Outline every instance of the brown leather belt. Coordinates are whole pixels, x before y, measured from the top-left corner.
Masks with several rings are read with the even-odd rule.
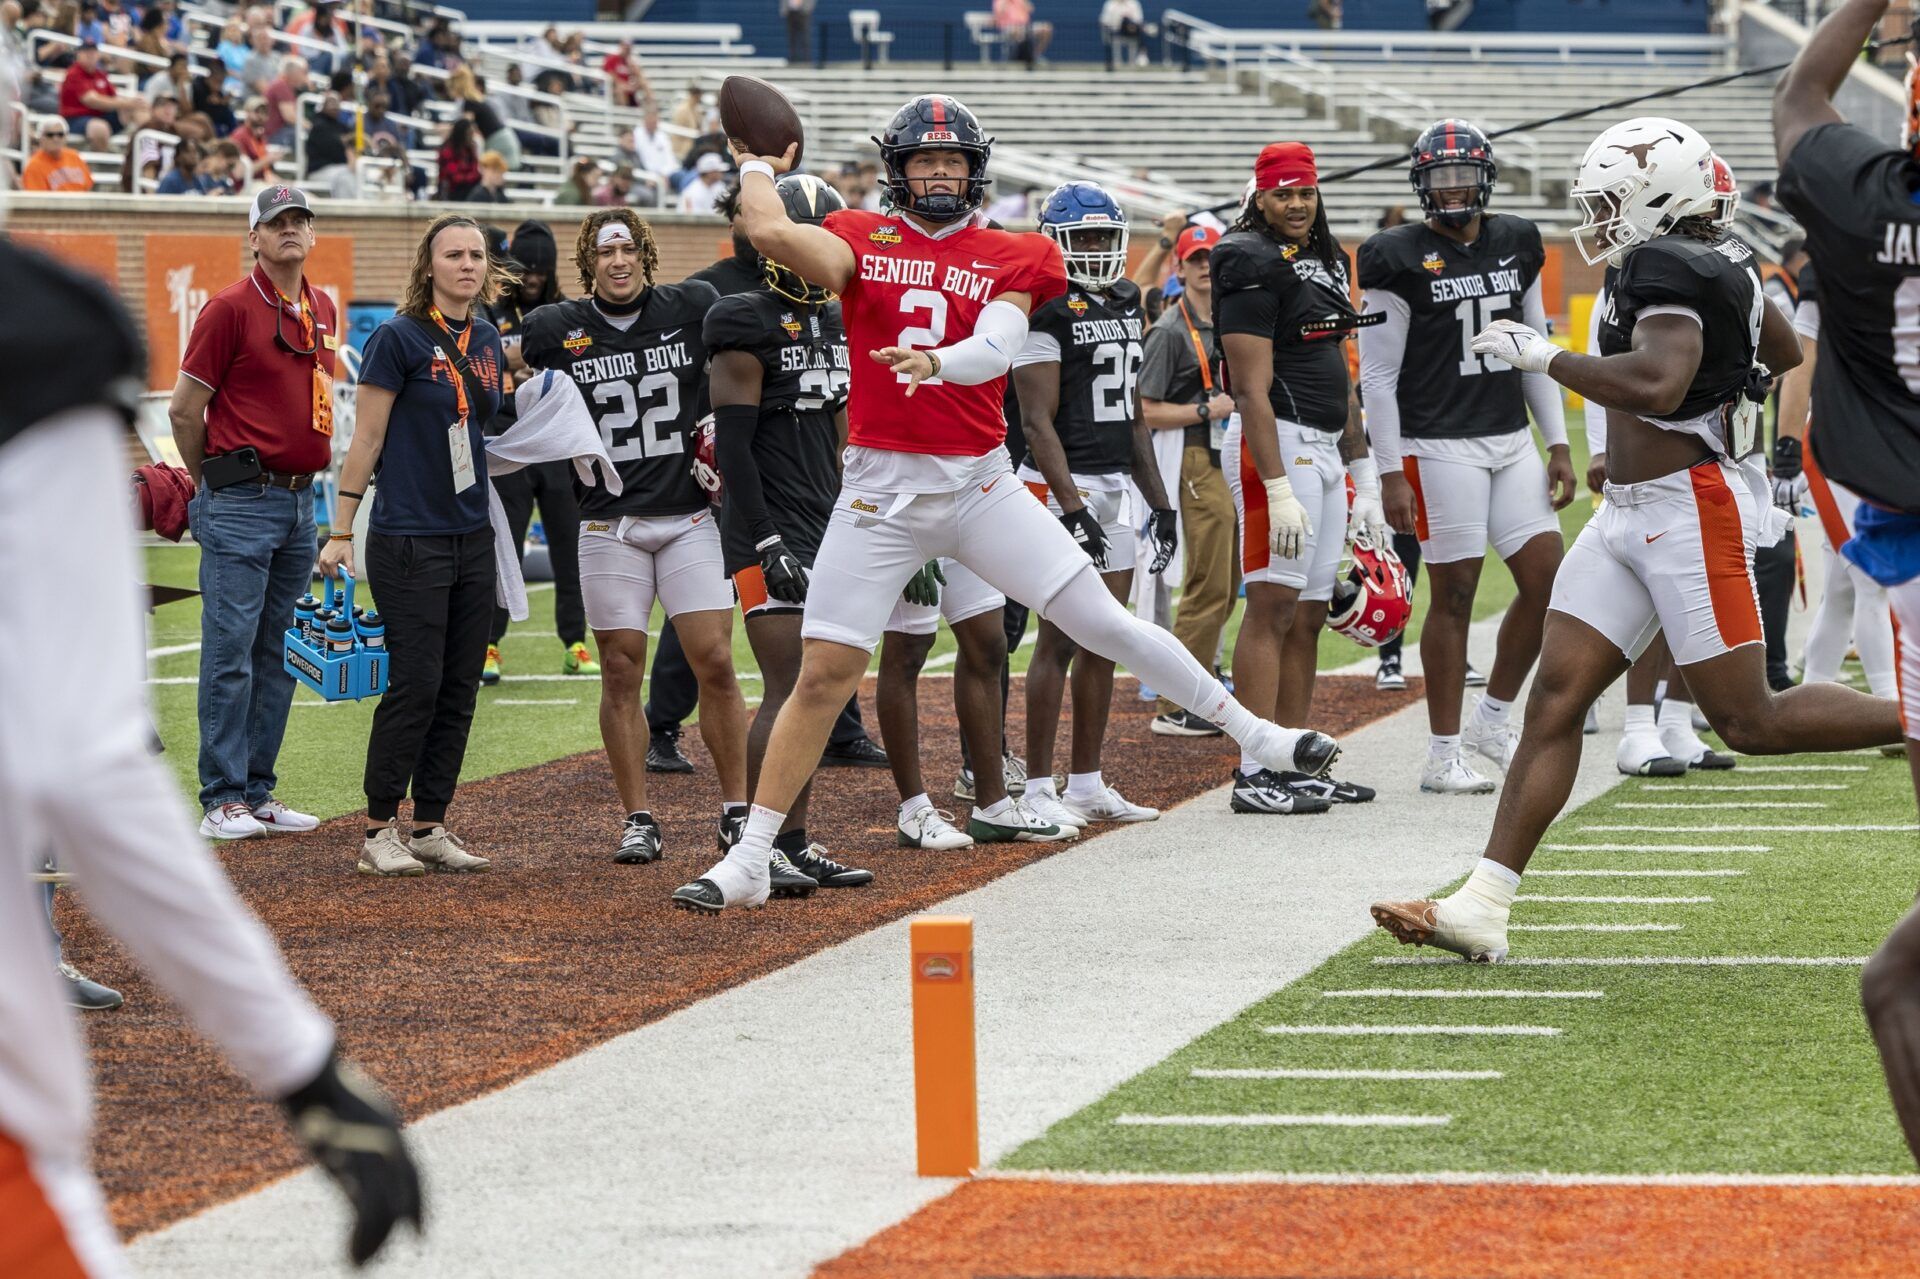
[[[258,480],[268,486],[295,491],[305,490],[313,484],[314,473],[294,474],[263,470]]]

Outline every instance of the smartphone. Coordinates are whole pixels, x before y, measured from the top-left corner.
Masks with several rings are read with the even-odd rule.
[[[202,467],[202,479],[209,492],[236,484],[259,480],[263,472],[258,453],[254,447],[248,446],[227,454],[206,458]]]

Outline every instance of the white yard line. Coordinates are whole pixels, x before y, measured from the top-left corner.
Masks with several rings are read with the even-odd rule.
[[[1920,831],[1920,824],[1749,824],[1695,825],[1583,824],[1579,829],[1584,832],[1613,833],[1757,833],[1780,834],[1880,832],[1907,832]],[[1735,851],[1730,845],[1711,851]]]
[[[1310,1036],[1558,1036],[1563,1032],[1557,1027],[1529,1025],[1361,1024],[1334,1025],[1303,1024],[1268,1025],[1262,1028],[1264,1034],[1283,1036],[1303,1035]]]
[[[1777,783],[1721,784],[1685,782],[1654,782],[1635,790],[1640,794],[1677,792],[1692,793],[1778,792],[1792,793],[1819,792],[1842,792],[1851,790],[1853,786],[1843,783]]]
[[[1645,905],[1710,904],[1714,899],[1709,896],[1638,896],[1536,895],[1521,894],[1515,898],[1516,902],[1550,903],[1557,904],[1622,904]]]
[[[1269,1068],[1195,1068],[1189,1072],[1193,1079],[1213,1079],[1355,1081],[1415,1082],[1490,1081],[1504,1078],[1504,1072],[1492,1070],[1347,1069]]]
[[[1807,765],[1791,764],[1763,764],[1747,763],[1743,761],[1739,771],[1744,772],[1777,773],[1861,773],[1871,771],[1871,765],[1838,765],[1816,764]]]
[[[1663,932],[1676,932],[1682,930],[1682,924],[1650,923],[1591,924],[1509,924],[1508,932],[1565,932],[1598,933]]]
[[[490,704],[498,706],[570,706],[579,704],[579,699],[575,698],[547,699],[520,699],[496,698],[491,700]]]
[[[1602,999],[1605,993],[1600,991],[1544,991],[1509,989],[1477,989],[1366,988],[1362,989],[1322,991],[1322,998],[1423,998],[1446,999]]]
[[[976,1177],[987,1180],[1093,1185],[1323,1185],[1336,1186],[1511,1185],[1515,1186],[1728,1187],[1753,1186],[1811,1187],[1836,1186],[1920,1188],[1920,1175],[1822,1174],[1612,1174],[1533,1172],[1441,1172],[1394,1174],[1359,1174],[1260,1172],[1232,1173],[1133,1173],[982,1169]]]
[[[1528,878],[1555,877],[1606,878],[1614,877],[1635,878],[1697,878],[1746,876],[1749,872],[1742,869],[1721,868],[1711,869],[1608,869],[1579,870],[1571,869],[1528,870]]]
[[[1666,966],[1738,967],[1753,966],[1814,967],[1860,967],[1866,963],[1867,957],[1709,956],[1701,957],[1659,956],[1509,957],[1501,961],[1502,966],[1575,966],[1608,967]],[[1456,958],[1381,956],[1370,961],[1377,966],[1420,966],[1454,964],[1464,962]]]
[[[1621,810],[1683,811],[1712,810],[1768,811],[1775,810],[1824,810],[1830,806],[1824,802],[1740,801],[1714,801],[1649,802],[1622,801],[1615,806]]]
[[[202,647],[201,642],[195,642],[149,648],[146,653],[149,659],[159,658],[200,651]]]
[[[1773,851],[1772,845],[1667,844],[1640,844],[1606,843],[1587,844],[1543,843],[1540,847],[1542,851],[1559,852],[1621,852],[1644,853],[1768,853]]]
[[[1266,1113],[1262,1114],[1202,1114],[1168,1115],[1124,1114],[1115,1117],[1111,1123],[1124,1126],[1181,1126],[1204,1127],[1254,1126],[1300,1127],[1435,1127],[1450,1124],[1451,1115],[1340,1114],[1288,1114]]]

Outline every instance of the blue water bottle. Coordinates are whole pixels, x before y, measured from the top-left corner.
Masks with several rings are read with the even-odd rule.
[[[362,645],[369,650],[383,650],[385,644],[383,619],[378,612],[367,612],[357,608],[355,621],[357,634]]]
[[[350,619],[340,614],[336,614],[327,622],[326,635],[326,651],[329,658],[335,660],[343,660],[351,657],[354,646],[354,628]]]
[[[314,618],[320,602],[309,592],[296,601],[295,610],[296,628],[302,641],[313,647],[318,648],[314,630]]]

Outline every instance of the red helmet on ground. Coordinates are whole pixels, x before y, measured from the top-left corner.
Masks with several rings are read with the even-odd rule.
[[[723,482],[718,468],[715,441],[715,417],[710,414],[699,421],[695,429],[695,446],[692,472],[697,483],[707,492],[710,505],[719,506],[722,500]]]
[[[1364,647],[1377,647],[1400,635],[1410,619],[1412,608],[1412,590],[1405,567],[1391,546],[1376,547],[1364,532],[1355,533],[1351,548],[1351,566],[1346,576],[1337,582],[1329,606],[1328,626]]]

